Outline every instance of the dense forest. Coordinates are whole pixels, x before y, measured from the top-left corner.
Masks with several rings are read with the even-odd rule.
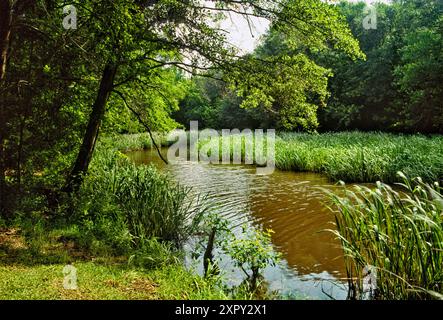
[[[262,43],[252,54],[260,58],[274,56],[305,55],[312,61],[320,73],[313,75],[310,87],[302,87],[298,77],[287,78],[286,87],[278,87],[272,82],[267,84],[272,103],[262,103],[252,110],[237,93],[228,86],[211,79],[196,78],[180,104],[180,109],[173,117],[182,124],[189,124],[190,120],[199,120],[207,127],[220,129],[233,127],[246,128],[254,127],[277,128],[282,130],[317,131],[321,132],[351,130],[403,132],[442,133],[442,66],[442,12],[443,4],[438,1],[394,1],[394,4],[376,4],[373,9],[377,14],[376,29],[365,29],[363,22],[369,13],[364,2],[356,4],[343,2],[338,5],[366,57],[354,61],[345,55],[327,50],[312,50],[301,43],[294,48],[289,48],[286,37],[275,28],[270,30],[263,38]],[[315,90],[311,89],[315,82]]]
[[[337,236],[347,252],[348,298],[362,298],[361,285],[353,282],[356,274],[360,282],[365,265],[372,264],[398,277],[381,276],[376,298],[441,298],[442,222],[436,212],[441,209],[443,172],[443,5],[441,0],[397,0],[368,7],[366,3],[312,0],[231,0],[217,1],[181,0],[93,0],[71,1],[43,0],[0,0],[0,291],[7,292],[0,299],[27,296],[21,289],[9,290],[9,278],[22,282],[21,274],[7,268],[25,262],[44,274],[51,267],[74,263],[87,274],[92,293],[78,298],[146,298],[146,292],[124,293],[95,283],[114,276],[118,281],[129,281],[94,263],[92,257],[123,261],[125,268],[138,272],[134,279],[148,286],[151,280],[161,284],[147,298],[177,299],[274,298],[258,286],[262,270],[277,263],[282,256],[271,247],[272,231],[259,227],[237,239],[223,219],[210,213],[209,204],[154,166],[135,165],[127,153],[136,150],[166,147],[165,134],[176,128],[189,129],[190,121],[199,121],[199,129],[277,129],[276,168],[282,171],[322,174],[328,182],[377,183],[378,192],[364,188],[342,198],[335,193],[327,196],[343,215],[335,219]],[[234,14],[248,23],[251,33],[255,19],[266,19],[270,25],[253,52],[244,53],[231,43],[220,23]],[[220,284],[219,271],[211,250],[217,245],[249,279],[233,291]],[[201,277],[183,267],[182,245],[195,234],[204,234],[204,273]],[[32,298],[77,298],[53,287],[48,293],[34,292]],[[377,181],[391,184],[401,182],[410,198]],[[13,247],[8,239],[23,239],[23,246]],[[357,235],[365,234],[369,240],[363,248]],[[427,216],[416,222],[417,208]],[[398,254],[406,249],[413,262]],[[387,221],[381,215],[399,218]]]

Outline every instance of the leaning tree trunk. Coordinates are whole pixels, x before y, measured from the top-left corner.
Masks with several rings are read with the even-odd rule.
[[[10,0],[0,0],[0,89],[2,86],[5,78],[7,61],[10,39],[12,19],[12,6]],[[5,129],[6,125],[5,121],[5,117],[3,101],[0,96],[0,216],[7,215],[6,195],[5,160],[4,151],[5,153]]]
[[[89,122],[83,139],[82,145],[80,149],[73,169],[67,181],[65,191],[69,193],[78,190],[82,183],[89,166],[95,146],[101,123],[105,114],[106,106],[107,102],[112,91],[116,72],[117,70],[117,65],[113,64],[107,64],[104,70],[101,80],[100,87],[89,118]]]
[[[10,39],[12,19],[12,8],[10,0],[0,0],[0,80],[1,82],[4,78],[6,71],[7,58]]]

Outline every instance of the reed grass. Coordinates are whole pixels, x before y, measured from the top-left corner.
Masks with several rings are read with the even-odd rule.
[[[438,183],[426,184],[420,178],[414,179],[409,179],[403,174],[398,175],[404,182],[398,186],[402,190],[395,190],[386,184],[378,183],[375,189],[357,185],[354,190],[345,189],[345,196],[329,193],[334,205],[337,229],[333,231],[341,240],[344,250],[351,297],[356,298],[364,298],[365,290],[363,284],[364,268],[368,266],[374,266],[376,271],[377,287],[374,298],[381,299],[416,299],[441,298],[443,293],[443,200],[442,189]]]
[[[101,150],[106,149],[119,150],[117,151],[126,152],[147,149],[152,148],[153,144],[151,139],[148,133],[138,133],[140,134],[110,135],[104,136],[100,138],[99,143],[99,147]],[[155,140],[158,146],[169,146],[172,142],[168,142],[166,134],[162,133],[153,133],[153,137]]]
[[[276,142],[276,167],[282,170],[315,172],[325,174],[331,181],[360,182],[372,182],[381,181],[387,183],[400,182],[396,173],[400,171],[411,177],[421,177],[425,182],[443,181],[443,136],[428,137],[421,135],[399,135],[384,133],[345,132],[343,133],[330,133],[317,135],[290,133],[279,133]]]
[[[133,248],[143,247],[146,242],[154,238],[164,242],[172,242],[179,245],[192,235],[199,224],[207,208],[203,197],[193,194],[191,189],[177,184],[168,176],[152,166],[136,165],[129,160],[127,156],[118,150],[122,144],[130,145],[133,138],[139,141],[140,137],[132,138],[128,135],[123,143],[116,143],[111,150],[106,142],[100,142],[92,163],[90,171],[78,197],[78,201],[75,205],[77,212],[76,217],[81,220],[87,220],[96,230],[98,226],[102,226],[105,232],[117,246],[127,246],[129,238]],[[112,231],[112,225],[116,227]]]
[[[276,135],[275,148],[275,167],[285,171],[312,172],[325,174],[332,181],[359,182],[363,183],[381,181],[387,183],[399,182],[397,174],[400,171],[411,177],[421,177],[425,182],[443,181],[443,136],[405,135],[382,133],[346,132],[338,133],[312,134],[281,132]],[[204,141],[200,143],[200,148],[206,144],[206,149],[224,145],[221,137],[208,142]],[[241,149],[241,155],[244,162],[246,145],[253,149],[254,143],[242,141]],[[233,154],[233,144],[231,140],[230,148],[231,158]],[[220,152],[220,161],[223,154]]]
[[[119,171],[114,181],[115,200],[124,212],[126,217],[130,233],[138,239],[149,239],[153,237],[166,241],[181,243],[195,231],[205,212],[205,208],[198,197],[194,198],[190,196],[192,189],[174,183],[163,174],[157,171],[155,167],[142,166],[138,167],[132,164],[123,166]]]
[[[372,182],[381,181],[385,183],[400,182],[396,173],[400,171],[411,177],[421,177],[425,182],[443,181],[443,136],[404,135],[385,133],[346,132],[336,133],[313,134],[282,132],[277,134],[275,145],[275,167],[283,171],[313,172],[325,174],[332,181],[359,182]],[[137,134],[114,137],[106,137],[101,140],[101,145],[123,152],[127,151],[152,148],[152,143],[148,134]],[[210,141],[200,141],[199,148],[210,149],[218,144],[220,148],[219,159],[222,160],[222,151],[223,141],[221,137]],[[166,147],[173,143],[167,140],[165,134],[154,134],[157,144]],[[241,144],[241,160],[245,161],[245,147],[255,148],[255,141],[246,143],[244,139]],[[233,159],[234,151],[233,140],[230,142],[230,154]],[[267,145],[265,138],[263,155]],[[251,160],[255,160],[255,154]]]

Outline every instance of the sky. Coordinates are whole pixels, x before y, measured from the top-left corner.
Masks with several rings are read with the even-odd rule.
[[[252,52],[258,44],[260,39],[261,35],[265,34],[269,26],[269,21],[265,19],[251,18],[251,29],[249,26],[245,18],[238,14],[232,13],[229,18],[222,23],[221,27],[229,32],[228,38],[231,43],[240,49],[243,53]]]
[[[266,32],[269,26],[269,22],[265,19],[253,18],[251,19],[252,23],[252,34],[250,29],[246,20],[239,14],[231,13],[229,18],[222,22],[221,27],[229,32],[228,38],[231,43],[238,48],[244,53],[252,52],[258,44],[261,36]],[[389,0],[346,0],[352,2],[357,2],[364,1],[369,4],[377,2],[389,2]]]

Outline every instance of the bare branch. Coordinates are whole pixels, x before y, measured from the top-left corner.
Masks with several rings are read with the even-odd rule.
[[[150,128],[143,120],[140,114],[134,109],[129,105],[124,95],[119,91],[114,89],[113,92],[120,96],[126,106],[137,118],[141,124],[145,127],[149,134],[151,140],[158,153],[159,156],[164,163],[168,165],[169,164],[168,162],[163,156],[158,145],[157,144],[153,136],[153,134]]]

